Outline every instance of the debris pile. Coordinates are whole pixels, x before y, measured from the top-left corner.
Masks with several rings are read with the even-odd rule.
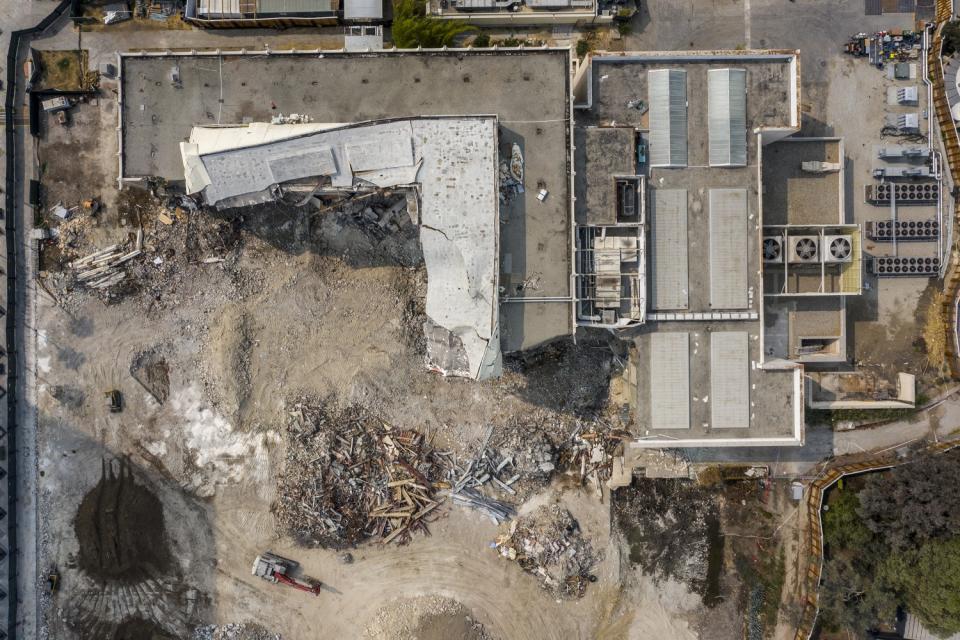
[[[194,631],[192,640],[281,640],[281,635],[269,632],[259,625],[246,623],[231,623],[222,625],[208,625],[197,627]]]
[[[485,515],[498,525],[515,516],[516,512],[512,506],[504,502],[489,498],[474,488],[463,488],[451,493],[454,503],[477,511]]]
[[[50,236],[55,239],[56,246],[61,251],[65,251],[79,245],[82,240],[92,227],[96,226],[97,221],[93,215],[87,215],[83,213],[79,213],[59,222],[57,225],[50,228]]]
[[[414,194],[390,190],[378,190],[370,193],[335,199],[331,203],[314,195],[307,199],[315,207],[318,214],[334,211],[362,228],[376,238],[381,239],[390,233],[394,233],[404,230],[416,231],[412,227],[417,221],[417,206]]]
[[[271,117],[271,124],[305,124],[309,123],[313,120],[309,115],[293,113],[286,115],[282,113]]]
[[[622,442],[630,438],[630,433],[624,430],[607,428],[600,422],[579,423],[563,450],[561,456],[561,465],[570,471],[577,473],[581,484],[586,482],[599,487],[611,477],[614,458]]]
[[[502,159],[499,166],[499,176],[500,180],[499,195],[500,202],[505,205],[509,204],[516,195],[524,193],[524,160],[519,146],[515,142],[511,148],[511,154],[509,160]]]
[[[597,580],[590,572],[597,560],[589,542],[581,536],[579,525],[570,512],[557,505],[541,507],[530,515],[512,521],[509,534],[500,535],[496,542],[496,548],[500,555],[516,562],[526,571],[537,576],[543,588],[560,597],[578,598],[584,595],[587,583]]]
[[[506,429],[502,431],[497,445],[490,444],[495,427],[489,426],[482,437],[474,455],[466,461],[450,456],[446,457],[448,467],[447,476],[451,485],[450,494],[455,504],[474,509],[489,517],[497,525],[516,515],[515,509],[508,503],[488,496],[483,492],[488,489],[506,500],[517,501],[544,485],[555,468],[555,455],[553,446],[542,431],[521,429]]]
[[[142,246],[143,236],[142,231],[138,231],[134,248],[130,252],[126,250],[125,245],[115,244],[69,263],[76,275],[77,281],[90,288],[97,289],[103,289],[121,283],[127,276],[127,272],[121,267],[127,262],[142,255]]]
[[[514,474],[520,476],[516,484],[510,483],[511,488],[515,489],[519,498],[523,498],[546,484],[557,467],[558,459],[558,450],[548,432],[552,427],[535,421],[515,421],[498,427],[495,437],[491,438],[488,449],[495,452],[496,456],[510,459],[509,470],[513,473],[506,479],[511,480]],[[563,434],[555,434],[560,438]]]
[[[279,498],[275,508],[278,521],[287,532],[305,543],[334,548],[355,544],[369,538],[378,538],[383,543],[406,543],[417,530],[429,534],[428,518],[443,500],[435,495],[436,488],[444,488],[445,463],[417,431],[398,431],[355,404],[340,410],[327,403],[316,403],[303,400],[294,405],[288,425],[289,441],[284,471],[279,484]]]
[[[498,491],[516,495],[516,491],[511,486],[520,479],[520,474],[515,472],[517,467],[512,453],[506,454],[489,446],[490,439],[493,433],[493,426],[489,426],[482,441],[478,454],[469,462],[463,470],[453,461],[454,471],[460,473],[453,487],[453,494],[466,487],[479,487],[489,484]]]

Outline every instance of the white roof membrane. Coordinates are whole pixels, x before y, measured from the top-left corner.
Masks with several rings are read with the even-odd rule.
[[[749,337],[747,332],[714,332],[710,334],[711,352],[710,378],[711,382],[711,427],[720,429],[745,428],[750,427],[749,354]]]
[[[655,310],[664,310],[687,309],[689,304],[688,263],[687,196],[687,191],[682,189],[654,189],[650,217],[652,244],[650,255],[652,289],[650,293],[651,307]]]
[[[745,166],[747,162],[746,127],[746,71],[742,69],[710,69],[708,73],[708,97],[709,159],[710,166]]]
[[[749,308],[748,283],[748,206],[746,189],[710,189],[709,194],[709,245],[710,277],[710,305],[713,310],[744,309]]]
[[[689,334],[685,332],[657,332],[650,335],[650,420],[652,429],[688,429],[690,425],[690,373]]]
[[[687,104],[686,71],[673,69],[648,70],[648,78],[650,163],[651,167],[685,167],[688,161],[687,146]]]

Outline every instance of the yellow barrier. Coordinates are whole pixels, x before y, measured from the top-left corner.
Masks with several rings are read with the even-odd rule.
[[[942,61],[940,54],[942,42],[942,29],[945,23],[952,15],[952,2],[948,0],[937,0],[936,10],[937,24],[934,30],[934,36],[927,54],[928,68],[932,85],[933,105],[946,154],[947,165],[955,185],[960,185],[960,146],[955,125],[945,91]],[[957,352],[958,347],[954,342],[952,335],[957,326],[956,301],[960,295],[960,275],[956,273],[957,267],[954,261],[952,247],[947,247],[950,262],[944,284],[944,303],[941,309],[945,325],[952,336],[948,340],[947,356],[953,378],[960,378],[960,356]],[[960,228],[960,208],[954,205],[953,214],[956,228]]]
[[[946,22],[952,17],[952,0],[937,0],[936,5],[936,10],[935,19],[937,23]]]

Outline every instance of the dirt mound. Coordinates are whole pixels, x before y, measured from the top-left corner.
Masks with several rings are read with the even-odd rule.
[[[165,359],[154,351],[139,353],[132,362],[130,371],[133,378],[150,393],[159,404],[163,404],[169,396],[169,367]]]
[[[109,640],[174,640],[173,636],[169,635],[153,621],[149,621],[139,618],[134,618],[124,622],[118,626],[113,634],[109,636]]]
[[[486,630],[462,604],[452,599],[433,596],[427,596],[406,600],[394,601],[380,609],[377,613],[373,622],[366,628],[364,637],[370,640],[447,640],[451,639],[464,640],[491,640],[492,636]]]
[[[518,384],[517,394],[533,403],[559,412],[581,417],[590,417],[602,412],[607,406],[611,373],[620,366],[616,354],[622,350],[622,345],[615,339],[605,335],[593,336],[587,335],[575,342],[571,339],[560,339],[540,347],[504,357],[504,368],[516,376]]]
[[[132,582],[170,571],[171,559],[165,532],[162,503],[150,490],[134,481],[132,472],[122,460],[116,469],[113,461],[104,462],[102,479],[82,500],[74,521],[74,527],[79,543],[79,567],[93,577]]]
[[[631,487],[614,492],[613,507],[616,523],[630,545],[630,561],[658,581],[674,579],[689,585],[692,591],[702,596],[707,604],[714,604],[723,557],[723,541],[720,530],[720,497],[715,489],[704,487],[687,480],[672,479],[637,480]]]

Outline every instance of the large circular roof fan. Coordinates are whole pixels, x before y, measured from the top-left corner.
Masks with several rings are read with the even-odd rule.
[[[763,241],[763,258],[767,261],[775,261],[781,259],[782,249],[781,242],[776,238],[765,238]]]
[[[808,238],[800,238],[795,244],[794,250],[799,258],[803,260],[812,260],[816,258],[817,252],[817,246],[815,240]]]
[[[829,247],[830,255],[837,260],[844,260],[850,256],[852,249],[849,239],[841,237],[832,239]]]

